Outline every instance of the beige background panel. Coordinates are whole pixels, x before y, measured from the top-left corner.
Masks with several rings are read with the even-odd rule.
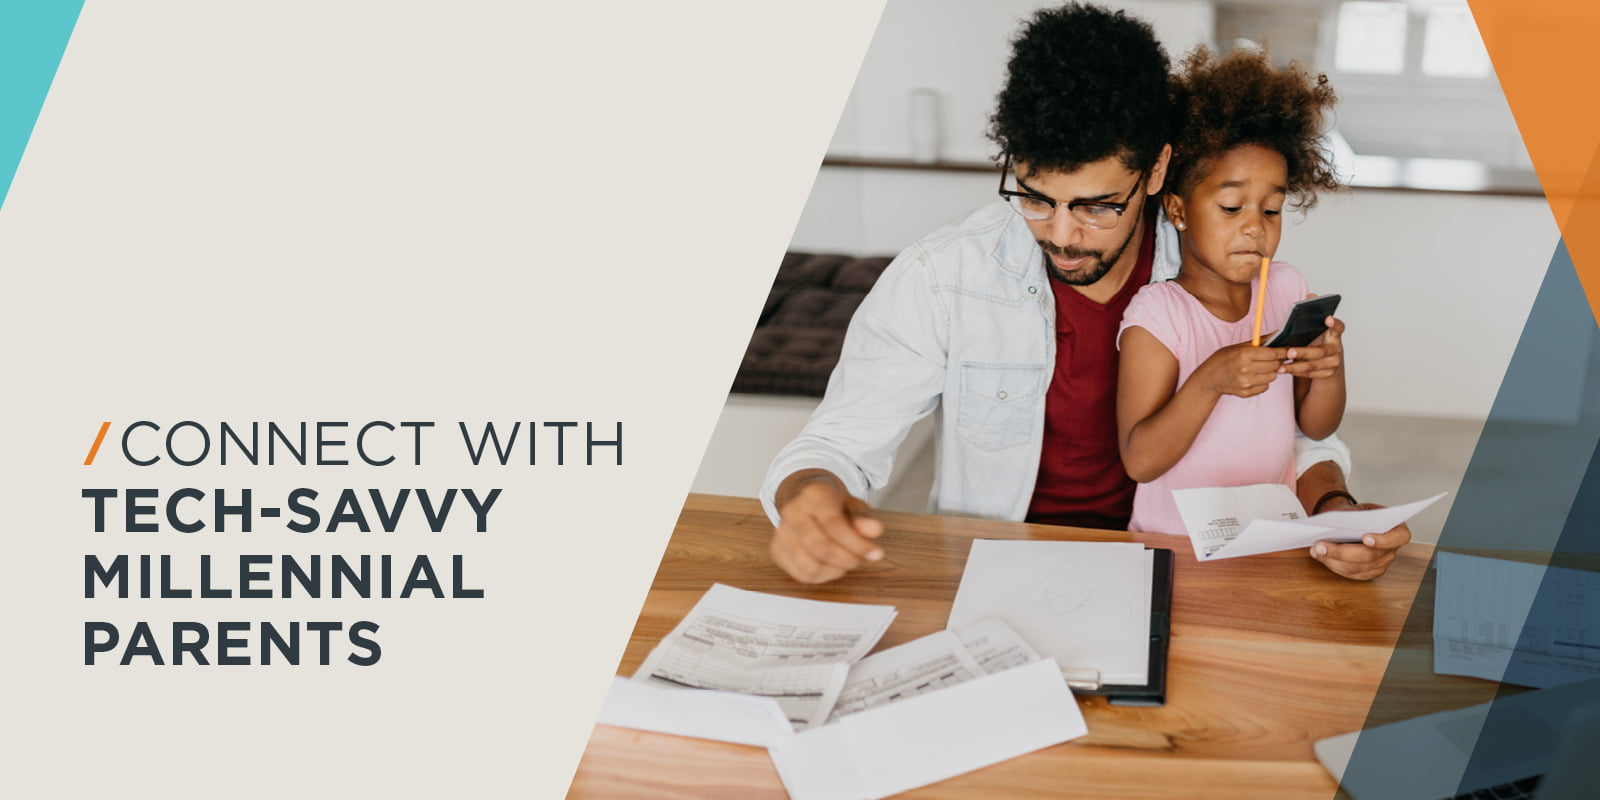
[[[114,3],[89,0],[0,217],[8,414],[4,491],[8,553],[0,563],[7,633],[6,787],[16,796],[556,797],[563,793],[871,34],[881,4],[842,1],[756,8],[742,3]],[[84,600],[82,556],[172,552],[181,564],[202,552],[462,554],[484,600]],[[253,534],[92,534],[82,487],[254,489],[261,505],[299,485],[334,494],[341,488],[503,488],[487,533],[428,533],[413,520],[397,534],[288,534],[265,522]],[[112,436],[141,418],[158,422],[434,420],[421,467],[129,466],[110,437],[93,468],[80,465],[101,421],[113,420]],[[378,621],[383,658],[375,667],[83,667],[84,620]],[[455,421],[623,421],[623,467],[469,466]]]

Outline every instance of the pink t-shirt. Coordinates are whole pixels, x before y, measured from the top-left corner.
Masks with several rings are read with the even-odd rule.
[[[1170,494],[1175,489],[1278,483],[1295,488],[1293,445],[1295,428],[1292,377],[1285,374],[1276,378],[1266,392],[1249,398],[1222,396],[1185,456],[1157,480],[1137,485],[1130,530],[1186,535],[1187,531]],[[1178,359],[1180,386],[1215,350],[1250,339],[1254,322],[1253,311],[1234,323],[1218,319],[1174,280],[1144,286],[1126,309],[1118,336],[1132,325],[1146,329]],[[1285,322],[1291,306],[1308,294],[1304,277],[1286,263],[1273,262],[1270,268],[1262,329],[1264,341]],[[1252,299],[1256,290],[1256,281],[1252,281]]]

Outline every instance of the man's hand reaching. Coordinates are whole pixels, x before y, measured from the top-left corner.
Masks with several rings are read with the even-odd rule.
[[[835,475],[823,470],[805,470],[786,477],[777,493],[776,501],[781,521],[774,534],[770,549],[773,560],[794,579],[803,583],[820,584],[839,578],[866,561],[876,561],[884,556],[875,539],[884,532],[882,523],[871,516],[871,510],[865,501],[850,495]]]

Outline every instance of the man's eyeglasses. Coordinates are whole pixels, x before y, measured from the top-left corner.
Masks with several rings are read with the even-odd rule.
[[[1026,219],[1040,221],[1050,219],[1059,205],[1064,205],[1078,223],[1086,227],[1096,229],[1108,229],[1117,227],[1124,213],[1130,206],[1135,194],[1149,176],[1149,167],[1142,171],[1135,185],[1128,191],[1128,200],[1121,203],[1098,201],[1071,201],[1063,204],[1031,189],[1018,176],[1015,180],[1018,187],[1025,191],[1013,191],[1006,188],[1007,177],[1011,174],[1011,157],[1007,154],[1002,169],[999,195],[1008,202],[1015,211]]]

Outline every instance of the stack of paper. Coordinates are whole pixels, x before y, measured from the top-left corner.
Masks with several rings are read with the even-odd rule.
[[[1203,561],[1310,547],[1320,541],[1359,542],[1366,533],[1388,531],[1443,497],[1443,493],[1414,503],[1386,508],[1349,511],[1330,511],[1307,517],[1293,491],[1281,484],[1259,484],[1239,487],[1222,487],[1173,490],[1172,495],[1189,534],[1197,559]]]
[[[1056,659],[1068,679],[1098,684],[1146,684],[1149,678],[1151,599],[1153,552],[1136,543],[974,540],[947,625],[957,629],[990,618],[1000,619],[1042,656]]]
[[[1055,662],[1039,656],[1001,620],[985,619],[957,630],[939,632],[862,659],[894,617],[893,607],[817,602],[760,594],[716,584],[649,656],[632,680],[617,679],[600,715],[601,723],[768,747],[786,788],[795,800],[878,798],[920,786],[1087,734],[1083,717]],[[684,686],[717,691],[687,691]]]

